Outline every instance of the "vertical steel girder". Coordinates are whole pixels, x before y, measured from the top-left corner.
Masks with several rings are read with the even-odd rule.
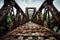
[[[24,13],[23,11],[15,1],[12,1],[13,5],[17,10],[17,16],[19,12],[22,13],[23,16],[27,18],[27,17]]]
[[[41,12],[44,7],[44,5],[46,2],[45,0],[43,3],[36,13],[32,18],[32,19],[35,18],[36,14],[37,16],[39,12],[40,14]]]
[[[23,16],[27,18],[27,17],[24,13],[23,11],[16,2],[15,0],[4,0],[4,4],[2,8],[7,7],[5,6],[10,5],[16,8],[17,10],[17,15],[20,13],[22,13]]]
[[[32,18],[33,19],[34,19],[36,15],[42,11],[42,9],[46,7],[47,6],[49,11],[50,11],[55,20],[58,26],[59,25],[60,27],[60,20],[59,22],[60,18],[60,15],[59,17],[58,11],[53,4],[53,0],[45,0],[43,4],[41,6],[36,13]]]
[[[0,15],[2,15],[0,18],[0,21],[3,20],[4,17],[7,16],[8,12],[7,14],[8,11],[9,13],[11,6],[8,6],[6,7],[2,10],[0,11]],[[4,14],[2,14],[2,13],[3,13]]]
[[[38,10],[35,15],[32,17],[32,19],[35,18],[35,17],[38,13],[40,13],[45,6],[47,6],[52,15],[54,18],[57,24],[60,26],[60,21],[59,20],[60,20],[60,16],[58,15],[58,10],[55,8],[55,6],[53,5],[53,0],[46,0],[46,1],[44,1],[44,2]],[[9,0],[9,1],[8,0],[4,0],[4,6],[3,7],[7,6],[9,4],[13,6],[17,9],[17,13],[21,12],[23,16],[25,16],[27,18],[27,17],[19,6],[15,1],[15,0]],[[13,2],[11,3],[11,2]],[[14,3],[12,4],[12,3]],[[9,3],[10,2],[10,3]]]
[[[54,6],[53,4],[51,5],[52,4],[47,4],[47,6],[55,20],[58,25],[60,26],[60,20],[59,16],[58,11]]]

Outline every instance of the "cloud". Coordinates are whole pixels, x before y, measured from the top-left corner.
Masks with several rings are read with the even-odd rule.
[[[44,1],[45,0],[16,0],[16,1],[20,7],[21,7],[24,12],[25,12],[25,8],[28,7],[36,7],[37,9],[38,10],[41,5]],[[60,1],[60,0],[54,0],[54,4],[56,8],[60,11],[60,5],[59,7]],[[0,9],[4,3],[3,4],[4,0],[0,0]]]
[[[36,7],[38,9],[44,1],[44,0],[39,1],[41,0],[28,0],[30,1],[26,0],[16,0],[16,1],[23,10],[25,13],[25,8],[28,7]]]
[[[60,0],[54,0],[54,5],[58,10],[59,11],[60,11],[60,7],[59,3],[60,5]]]
[[[3,5],[4,4],[4,0],[0,0],[0,10]]]

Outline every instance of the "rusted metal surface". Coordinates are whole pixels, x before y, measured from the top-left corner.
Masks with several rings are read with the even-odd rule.
[[[5,39],[2,40],[6,39],[4,40],[8,40],[11,39],[9,40],[15,39],[13,40],[17,39],[18,40],[19,37],[24,37],[25,38],[26,36],[28,40],[28,37],[39,37],[42,39],[40,40],[45,39],[43,40],[48,39],[49,39],[51,36],[52,40],[58,40],[53,36],[58,36],[58,34],[47,28],[42,26],[41,28],[41,26],[31,22],[29,22],[27,23],[22,26],[20,26],[15,29],[7,34],[6,35],[6,36],[1,37]],[[38,39],[40,38],[36,38],[36,40]],[[34,38],[31,39],[34,40]],[[59,33],[59,35],[60,35],[60,34]],[[16,37],[17,37],[17,38],[16,39]],[[41,38],[41,37],[42,37],[43,38]],[[46,37],[48,38],[45,38]],[[21,39],[22,38],[20,38],[20,39]]]
[[[0,15],[0,21],[5,17],[10,10],[11,6],[10,5],[4,8],[3,7],[3,11],[1,8]],[[3,14],[2,15],[2,13],[3,13]]]
[[[44,18],[44,17],[40,17],[40,18],[43,18],[38,21],[37,19],[37,16],[39,19],[38,14],[40,14],[40,16],[41,16],[41,13],[45,7],[47,9],[47,13],[48,11],[51,12],[53,18],[55,20],[57,26],[58,25],[59,28],[58,30],[60,29],[59,25],[60,26],[60,21],[59,21],[60,19],[59,13],[55,6],[53,5],[53,0],[45,0],[44,2],[38,10],[35,15],[32,17],[32,22],[38,23],[36,23],[44,26],[45,19],[46,17]],[[48,12],[48,20],[49,20],[49,22],[47,23],[48,26],[50,26],[50,17]],[[42,16],[44,16],[43,14]],[[40,23],[39,21],[41,21]],[[46,14],[46,13],[43,13]],[[47,15],[46,15],[47,16]],[[41,23],[41,24],[40,24]]]
[[[58,15],[58,11],[57,10],[53,5],[48,4],[46,5],[50,8],[49,9],[51,12],[54,18],[58,24],[59,25],[60,25],[59,21],[60,19]]]
[[[31,40],[60,40],[60,33],[55,32],[48,28],[50,27],[50,16],[49,16],[49,13],[48,13],[48,19],[49,19],[48,21],[48,24],[45,21],[47,14],[46,15],[44,14],[44,15],[42,15],[42,11],[45,8],[48,9],[47,12],[49,12],[50,11],[55,21],[56,21],[56,23],[58,25],[58,28],[57,31],[60,29],[60,21],[59,20],[60,20],[60,16],[59,15],[60,12],[58,12],[58,10],[55,8],[55,6],[53,5],[53,0],[45,0],[41,6],[35,14],[34,13],[31,20],[32,22],[28,22],[29,21],[29,19],[26,14],[26,16],[22,9],[19,6],[16,2],[15,0],[4,0],[4,4],[3,7],[1,8],[1,10],[0,10],[0,23],[2,23],[3,24],[4,22],[3,21],[6,20],[7,12],[10,12],[10,8],[12,8],[15,7],[17,9],[17,13],[16,16],[13,16],[13,19],[11,25],[12,25],[12,31],[8,33],[5,35],[2,36],[2,37],[0,37],[0,39],[2,39],[2,40],[20,40],[21,39],[21,40],[25,40],[25,39],[27,40],[30,40],[29,38],[32,38]],[[20,36],[22,36],[22,39],[21,38]],[[27,39],[25,37],[27,36]],[[13,12],[12,10],[11,12]],[[34,22],[33,24],[32,22]],[[23,26],[22,24],[24,24]],[[37,24],[39,24],[38,26]],[[46,36],[47,38],[45,38]],[[21,15],[20,15],[21,12]],[[4,13],[2,14],[2,13]],[[42,16],[44,16],[42,17]],[[5,19],[3,20],[3,19]],[[25,24],[25,23],[27,23]],[[37,23],[35,24],[35,23]],[[47,26],[47,25],[49,25]],[[15,28],[17,28],[15,29]],[[35,37],[33,38],[33,37]],[[13,10],[13,9],[12,9]],[[46,10],[45,10],[46,11]],[[2,15],[2,16],[1,15]],[[45,15],[45,16],[44,15]],[[45,18],[44,17],[45,17]],[[3,23],[2,23],[3,22]],[[28,23],[27,22],[28,22]],[[46,24],[47,24],[47,25]],[[22,26],[21,25],[22,25]],[[48,27],[49,26],[49,27]],[[14,29],[14,30],[13,29]],[[4,38],[4,39],[3,38]],[[52,38],[52,39],[51,39]]]

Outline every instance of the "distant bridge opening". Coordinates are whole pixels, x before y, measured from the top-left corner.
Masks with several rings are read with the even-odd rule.
[[[34,7],[26,7],[26,13],[30,21],[32,17],[35,13],[36,11],[36,8]]]

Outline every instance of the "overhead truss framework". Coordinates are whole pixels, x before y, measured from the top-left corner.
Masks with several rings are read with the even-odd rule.
[[[25,13],[23,11],[16,2],[15,0],[4,0],[4,4],[3,7],[0,9],[0,24],[3,24],[6,20],[7,19],[7,16],[10,11],[11,14],[13,12],[13,14],[12,14],[14,17],[13,17],[13,22],[15,26],[12,27],[13,30],[14,28],[18,27],[20,24],[23,24],[29,21],[29,18],[27,17],[28,15],[25,15]],[[58,30],[57,31],[60,29],[60,17],[59,14],[60,12],[58,12],[58,10],[55,8],[55,6],[53,5],[53,0],[45,0],[41,6],[35,14],[34,13],[32,17],[31,20],[33,22],[37,23],[37,24],[39,24],[43,26],[43,23],[45,20],[48,13],[48,19],[49,19],[48,21],[48,28],[50,28],[50,15],[49,12],[51,12],[52,15],[54,19],[56,21],[56,24],[58,25]],[[45,11],[44,11],[45,13],[44,13],[44,16],[43,19],[41,18],[42,10],[44,9]],[[16,12],[16,16],[14,16],[14,10],[13,10],[13,7],[16,8],[16,11],[18,11]],[[37,21],[37,18],[39,18],[39,21]],[[57,38],[60,39],[59,37],[56,36]],[[23,15],[21,16],[21,15]],[[39,15],[37,16],[37,15]],[[17,26],[15,27],[15,26]],[[41,21],[41,22],[40,21]],[[40,23],[41,23],[41,24]]]
[[[14,15],[14,10],[13,9],[14,6],[16,8],[16,16],[13,21],[15,20],[18,19],[18,20],[17,20],[18,22],[17,22],[18,24],[17,25],[18,25],[22,23],[22,24],[27,22],[23,22],[25,20],[25,21],[29,21],[29,18],[27,17],[28,15],[25,15],[25,13],[23,11],[16,2],[15,0],[4,0],[4,4],[3,7],[0,9],[0,14],[1,16],[0,16],[0,22],[2,22],[2,21],[5,18],[6,19],[6,16],[8,13],[9,12],[12,13],[13,12],[13,15]],[[52,15],[60,29],[60,16],[59,16],[59,13],[58,10],[55,8],[55,6],[53,5],[53,0],[45,0],[41,6],[35,14],[34,13],[31,19],[31,21],[37,23],[37,17],[39,18],[39,21],[41,21],[41,22],[39,22],[39,24],[41,23],[42,26],[45,19],[44,17],[43,19],[41,18],[42,10],[45,9],[46,12],[44,14],[46,18],[46,15],[48,14],[48,19],[49,19],[49,21],[48,21],[48,26],[50,25],[50,17],[49,16],[50,15],[49,12],[51,12]],[[19,19],[20,16],[21,18]],[[39,15],[39,17],[37,15]],[[48,13],[46,14],[46,13]],[[23,15],[21,16],[21,15]],[[22,22],[20,23],[20,22]],[[23,16],[23,17],[22,17]],[[34,21],[35,20],[35,21]]]
[[[29,21],[27,17],[23,11],[16,2],[15,0],[4,0],[4,4],[0,10],[0,14],[1,16],[0,16],[0,23],[2,23],[2,24],[4,23],[3,21],[8,18],[6,16],[8,15],[9,12],[12,15],[13,19],[12,19],[13,23],[16,26],[20,25],[20,24],[23,24]],[[14,15],[14,9],[13,8],[15,8],[16,9],[16,16]],[[14,26],[13,29],[14,29]],[[3,19],[4,19],[4,20]],[[2,20],[3,20],[3,21]],[[3,22],[3,23],[2,22]],[[6,23],[5,24],[6,24]]]
[[[50,17],[49,17],[50,14],[49,14],[50,11],[52,15],[60,29],[60,16],[59,16],[59,13],[58,10],[55,8],[55,6],[53,5],[53,0],[46,0],[43,3],[36,13],[34,13],[31,19],[31,21],[37,23],[37,17],[39,18],[39,21],[41,21],[41,22],[39,22],[39,24],[41,23],[42,26],[47,14],[48,14],[48,19],[49,19],[49,21],[48,21],[48,27],[50,25]],[[0,16],[0,22],[2,22],[2,20],[5,18],[6,19],[6,17],[9,11],[11,13],[13,12],[13,15],[14,15],[14,10],[13,9],[14,6],[16,8],[16,16],[14,20],[17,18],[18,19],[17,21],[19,21],[17,23],[19,23],[17,25],[22,23],[22,24],[25,23],[23,22],[25,20],[25,21],[29,21],[29,18],[27,17],[28,15],[25,15],[25,13],[23,11],[16,2],[15,0],[4,0],[4,4],[3,7],[0,9],[0,14],[1,16]],[[44,18],[43,19],[41,18],[42,10],[45,9],[46,12],[44,13],[45,16],[44,16],[45,18]],[[18,18],[21,17],[21,19]],[[39,15],[39,17],[37,15]],[[48,13],[46,14],[46,13]],[[23,15],[21,16],[21,15]],[[36,20],[34,21],[34,20]],[[22,22],[20,23],[20,22]],[[23,16],[23,17],[22,16]]]
[[[47,15],[46,13],[48,13],[48,17],[49,20],[48,25],[50,25],[50,19],[49,15],[51,15],[49,13],[51,13],[53,17],[56,22],[56,23],[59,27],[60,29],[60,20],[59,22],[60,18],[59,13],[55,6],[53,5],[53,1],[55,0],[45,0],[41,6],[36,13],[37,14],[34,14],[32,18],[32,22],[33,22],[37,23],[37,18],[38,15],[40,15],[39,18],[40,16],[40,21],[42,21],[38,23],[39,25],[41,23],[43,26],[43,23]],[[41,19],[42,11],[44,8],[46,12],[43,14],[45,14],[45,18]],[[34,22],[34,20],[35,20],[35,21]]]

